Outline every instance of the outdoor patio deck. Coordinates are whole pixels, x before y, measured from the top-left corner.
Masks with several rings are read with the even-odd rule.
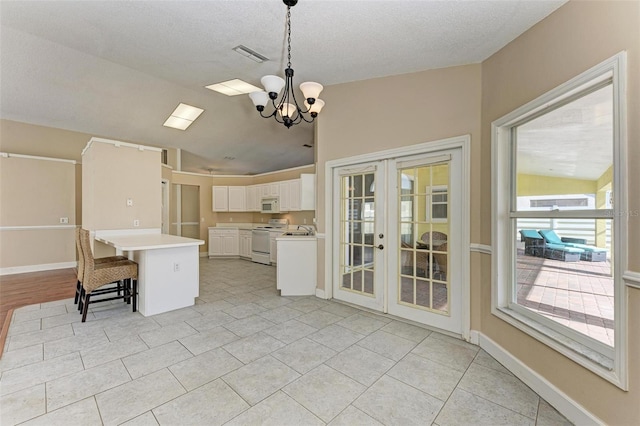
[[[598,262],[579,261],[575,262],[565,262],[526,255],[518,248],[517,265],[517,300],[519,304],[610,346],[614,345],[614,288],[610,261]]]

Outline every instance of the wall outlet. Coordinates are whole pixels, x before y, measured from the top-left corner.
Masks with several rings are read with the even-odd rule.
[[[316,223],[316,219],[314,216],[313,221],[313,223],[316,224],[317,222]]]
[[[135,227],[139,227],[140,225],[140,221],[137,219],[136,218],[133,222],[133,226]]]
[[[129,207],[133,206],[133,199],[131,198],[127,198],[126,203],[127,206]]]
[[[174,272],[180,272],[180,263],[174,263],[173,266]]]
[[[303,219],[303,224],[306,224],[307,222],[306,218]]]
[[[230,217],[229,220],[231,222],[233,222],[233,217]]]
[[[69,222],[69,221],[68,217],[61,217],[60,219],[60,223],[63,224],[68,224]]]

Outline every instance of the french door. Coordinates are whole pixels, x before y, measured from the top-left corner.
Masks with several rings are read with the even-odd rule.
[[[337,299],[432,326],[458,334],[463,334],[462,271],[469,266],[463,264],[463,202],[462,191],[464,174],[461,147],[424,154],[405,156],[333,168],[332,256],[333,260],[333,297]]]
[[[384,218],[385,214],[385,192],[384,188],[385,162],[374,162],[334,169],[333,181],[334,197],[333,257],[334,261],[334,298],[379,311],[383,311],[385,268],[384,244],[385,240]]]
[[[389,172],[390,201],[389,221],[395,229],[389,247],[395,255],[389,259],[388,278],[388,313],[462,335],[462,259],[461,226],[463,206],[461,192],[462,179],[461,148],[433,154],[414,156],[393,161],[393,171]]]

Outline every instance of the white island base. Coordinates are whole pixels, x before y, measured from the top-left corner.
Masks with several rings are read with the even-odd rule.
[[[199,258],[198,247],[205,241],[157,233],[137,235],[107,235],[96,231],[96,240],[115,247],[118,253],[127,253],[129,258],[138,263],[138,311],[145,317],[195,305],[195,299],[199,294]]]

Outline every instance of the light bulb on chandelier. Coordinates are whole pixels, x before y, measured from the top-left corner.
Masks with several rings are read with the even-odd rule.
[[[304,108],[299,106],[295,96],[293,82],[294,71],[291,67],[291,7],[296,5],[298,0],[282,0],[287,7],[286,21],[287,25],[287,34],[288,62],[285,71],[285,79],[274,75],[269,75],[262,77],[261,82],[266,91],[251,92],[249,95],[254,105],[264,119],[273,117],[277,122],[284,124],[288,128],[303,121],[312,123],[326,103],[317,97],[324,88],[321,84],[314,82],[304,82],[300,84],[300,89],[305,97]],[[274,110],[266,116],[264,110],[270,100]],[[282,97],[278,100],[283,87],[284,91]]]

